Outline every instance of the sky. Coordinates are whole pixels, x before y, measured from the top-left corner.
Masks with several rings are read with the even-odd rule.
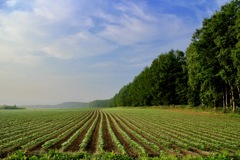
[[[208,18],[218,10],[220,10],[221,6],[231,0],[30,0],[0,0],[0,104],[15,104],[19,105],[30,104],[58,104],[64,102],[87,102],[98,99],[107,99],[111,98],[125,85],[132,81],[146,66],[150,66],[152,61],[159,55],[174,49],[185,51],[191,41],[192,35],[197,28],[201,28],[202,22],[204,18]]]

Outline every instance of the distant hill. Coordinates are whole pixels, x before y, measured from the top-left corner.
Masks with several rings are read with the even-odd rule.
[[[73,108],[86,107],[87,103],[85,102],[66,102],[56,105],[57,108]]]
[[[24,105],[24,107],[29,108],[76,108],[87,107],[87,103],[83,102],[65,102],[60,104],[54,105]]]
[[[23,105],[20,107],[29,108],[76,108],[93,107],[103,107],[101,108],[108,107],[112,107],[113,105],[113,104],[108,102],[111,100],[94,100],[96,101],[86,102],[65,102],[60,104],[54,105]]]

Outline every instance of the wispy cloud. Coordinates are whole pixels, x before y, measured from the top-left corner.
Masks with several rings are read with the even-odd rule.
[[[51,56],[64,59],[81,58],[82,58],[99,55],[100,54],[105,54],[111,51],[115,48],[115,46],[110,44],[106,41],[88,32],[80,32],[74,35],[72,35],[66,36],[57,40],[52,42],[50,45],[46,46],[43,50]]]
[[[152,14],[149,10],[149,6],[145,3],[137,3],[125,1],[111,4],[107,4],[108,8],[112,6],[116,13],[104,10],[104,7],[100,6],[95,6],[98,12],[94,13],[93,10],[89,10],[89,12],[82,15],[76,13],[82,13],[87,10],[83,8],[88,4],[84,1],[78,4],[80,8],[76,7],[74,1],[69,1],[59,0],[57,4],[53,1],[49,1],[35,0],[31,7],[33,8],[21,10],[20,8],[10,12],[3,13],[1,17],[1,24],[2,24],[0,32],[1,35],[0,40],[5,44],[2,51],[9,50],[14,54],[20,54],[19,53],[31,54],[41,51],[47,55],[62,59],[68,59],[89,57],[108,53],[122,46],[133,46],[142,43],[173,38],[187,34],[191,31],[191,27],[184,23],[184,19],[173,14],[165,13],[158,13]],[[20,5],[20,1],[13,0],[5,2],[10,6]],[[93,18],[98,18],[101,22],[94,22]]]
[[[7,0],[6,3],[7,6],[11,7],[16,5],[17,4],[17,0]]]
[[[72,6],[71,1],[58,0],[57,2],[55,1],[48,1],[36,0],[35,3],[33,10],[34,14],[38,17],[41,17],[53,23],[57,21],[65,20],[70,17],[71,17],[72,11]]]
[[[83,0],[79,1],[73,0],[59,0],[55,1],[43,0],[33,0],[29,1],[17,0],[0,1],[0,77],[1,83],[0,104],[15,99],[17,103],[35,103],[43,101],[51,103],[68,100],[74,100],[85,101],[104,98],[109,98],[115,94],[121,86],[127,83],[155,58],[160,54],[171,49],[178,49],[185,50],[195,29],[200,27],[203,18],[208,17],[223,5],[228,0],[215,0],[211,1],[205,0],[192,1],[186,0],[173,0],[169,1],[163,0],[150,1],[124,0],[115,1],[109,0]],[[30,97],[33,101],[27,101]]]
[[[185,26],[183,19],[180,18],[173,14],[160,13],[154,14],[156,15],[147,13],[147,9],[145,5],[139,5],[135,3],[127,2],[128,3],[123,3],[115,5],[115,9],[121,12],[117,15],[108,15],[105,13],[100,13],[100,18],[105,19],[104,24],[105,28],[98,34],[106,39],[114,42],[119,45],[126,45],[131,46],[140,43],[152,41],[162,39],[168,39],[174,37],[183,35],[189,32],[187,24]]]

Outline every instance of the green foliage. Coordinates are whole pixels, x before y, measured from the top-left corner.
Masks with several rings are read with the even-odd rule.
[[[114,100],[112,97],[111,99],[103,100],[95,100],[90,102],[85,105],[85,107],[99,107],[97,108],[111,107],[115,106],[114,101]]]
[[[211,107],[217,110],[217,107],[222,106],[227,113],[231,107],[234,113],[240,104],[240,0],[233,0],[221,7],[221,10],[216,12],[209,18],[204,19],[202,23],[202,28],[196,30],[192,37],[192,41],[186,51],[186,56],[183,52],[176,50],[177,51],[172,50],[167,53],[158,55],[158,58],[154,59],[150,67],[146,67],[139,75],[135,77],[133,81],[127,85],[123,86],[120,90],[112,99],[104,101],[100,101],[99,105],[112,106],[132,106],[177,105],[185,105],[187,104],[192,106]]]
[[[187,104],[187,74],[185,64],[186,60],[185,56],[183,52],[177,50],[177,51],[172,50],[169,52],[161,55],[153,61],[151,67],[146,67],[139,75],[135,77],[133,81],[127,85],[121,88],[117,95],[115,96],[116,102],[116,106],[140,106],[159,105],[182,104]]]
[[[158,107],[150,108],[108,108],[92,111],[73,109],[75,110],[29,110],[10,112],[12,111],[1,111],[2,120],[0,124],[1,131],[0,138],[0,159],[5,157],[10,148],[17,148],[24,144],[32,144],[29,146],[36,146],[39,142],[35,140],[41,137],[46,137],[41,142],[48,142],[50,138],[54,139],[59,136],[64,138],[60,135],[73,126],[75,132],[68,132],[73,136],[63,140],[67,143],[72,143],[68,140],[77,135],[88,125],[87,131],[83,136],[86,138],[81,142],[87,144],[93,128],[96,126],[96,121],[100,120],[100,124],[106,125],[111,140],[115,147],[113,152],[109,153],[105,153],[104,144],[105,140],[101,132],[101,126],[99,126],[98,138],[96,146],[99,150],[95,151],[93,156],[89,153],[85,153],[84,148],[76,153],[68,153],[58,152],[65,150],[54,151],[40,150],[32,152],[31,149],[23,149],[27,152],[17,151],[6,159],[100,159],[132,159],[129,155],[137,159],[217,159],[240,159],[240,150],[239,130],[240,131],[239,115],[233,114],[220,114],[208,112],[196,112],[195,110],[177,109],[159,109]],[[54,135],[46,136],[46,134],[56,132]],[[153,154],[160,157],[146,157]],[[56,128],[62,128],[68,125],[70,126],[62,130]],[[37,131],[34,127],[42,129]],[[36,155],[32,156],[33,153],[40,153]],[[61,141],[61,138],[57,140]]]
[[[0,109],[12,110],[19,109],[24,109],[26,108],[20,107],[15,106],[17,105],[10,106],[12,105],[2,105],[4,106],[0,106]]]
[[[98,160],[133,160],[133,158],[127,155],[123,155],[115,154],[111,152],[105,152],[101,154],[93,155],[91,155],[87,153],[82,153],[72,154],[62,153],[52,150],[49,151],[49,152],[45,154],[29,156],[25,153],[20,151],[17,151],[12,155],[6,158],[6,160],[71,160],[93,160],[91,159]],[[213,154],[209,156],[201,156],[187,155],[184,157],[177,157],[173,155],[168,155],[163,152],[162,152],[161,156],[157,157],[139,157],[136,159],[141,160],[191,160],[230,160],[239,159],[240,155],[235,155],[233,156],[226,152],[225,153],[221,153]]]
[[[203,27],[195,32],[192,39],[192,42],[187,50],[187,61],[189,81],[190,88],[192,93],[197,95],[198,97],[191,99],[191,102],[197,101],[195,100],[199,98],[202,104],[214,107],[221,106],[226,106],[227,108],[231,105],[235,109],[237,102],[238,104],[239,94],[238,78],[237,76],[238,72],[237,68],[239,61],[238,53],[239,47],[238,45],[239,41],[239,28],[238,24],[239,20],[239,14],[240,0],[232,0],[231,2],[226,4],[227,5],[222,6],[221,11],[216,12],[212,17],[203,21]],[[196,90],[200,91],[197,94]]]
[[[99,114],[97,114],[97,118],[95,118],[94,122],[93,122],[85,135],[84,139],[83,139],[81,144],[79,145],[80,149],[80,150],[84,150],[86,147],[88,143],[91,139],[94,129],[98,120]]]
[[[112,128],[109,121],[109,119],[107,116],[107,127],[111,136],[113,141],[115,145],[123,156],[124,154],[125,156],[126,152],[123,146],[119,141]]]
[[[21,151],[17,151],[12,155],[6,158],[6,160],[88,160],[92,159],[99,160],[120,160],[118,159],[127,160],[132,160],[133,158],[129,156],[125,155],[119,155],[112,153],[105,152],[101,154],[95,155],[91,155],[87,153],[80,153],[74,154],[62,153],[52,150],[51,149],[48,153],[44,154],[29,156],[25,153]]]
[[[82,125],[81,128],[78,129],[68,140],[61,144],[62,146],[62,148],[63,152],[66,148],[70,147],[69,146],[78,136],[87,126],[91,121],[88,121]],[[95,112],[93,116],[90,118],[93,119],[95,114],[97,113]]]

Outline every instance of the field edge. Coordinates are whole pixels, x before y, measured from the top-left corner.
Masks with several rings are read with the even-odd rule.
[[[22,151],[18,150],[11,155],[5,158],[5,160],[16,160],[20,159],[39,160],[37,159],[46,160],[50,159],[53,160],[57,160],[61,159],[62,160],[66,159],[77,160],[85,159],[106,160],[117,160],[121,159],[126,160],[132,160],[136,159],[141,160],[180,160],[190,160],[188,159],[195,160],[216,160],[214,159],[222,160],[226,160],[230,159],[234,160],[236,159],[240,159],[240,149],[235,156],[228,153],[229,152],[214,153],[208,156],[197,156],[189,155],[182,157],[177,157],[175,156],[162,153],[161,156],[155,157],[144,157],[140,156],[136,158],[134,158],[128,155],[118,154],[113,153],[115,152],[104,152],[100,154],[92,154],[85,152],[72,153],[68,152],[69,153],[63,152],[59,152],[54,150],[50,150],[46,153],[43,154],[29,155]]]

